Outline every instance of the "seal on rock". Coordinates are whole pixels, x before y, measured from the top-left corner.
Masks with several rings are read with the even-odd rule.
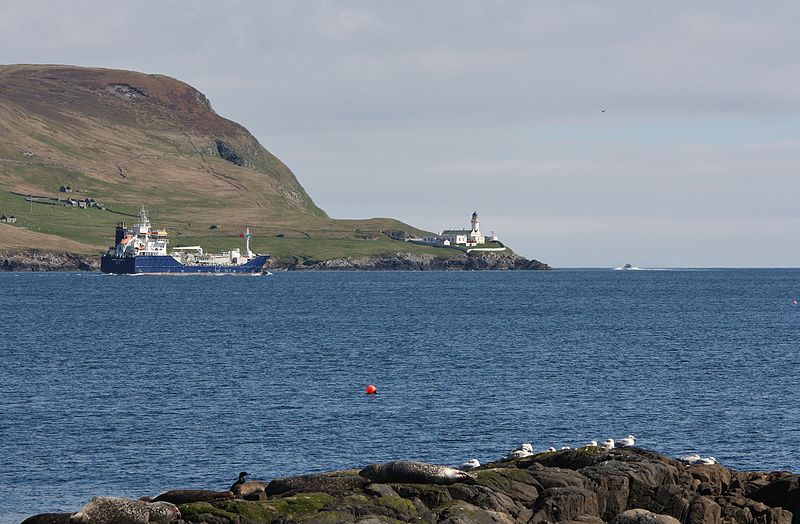
[[[70,523],[93,524],[168,524],[181,518],[180,512],[175,505],[167,502],[147,502],[115,497],[95,497],[71,518]]]
[[[162,501],[177,505],[198,502],[207,502],[216,500],[233,499],[235,495],[230,491],[217,491],[198,489],[180,489],[163,492],[152,499],[152,502],[158,502]]]
[[[422,483],[447,485],[461,482],[466,483],[475,483],[475,475],[450,467],[414,461],[393,461],[386,463],[369,465],[360,471],[360,475],[374,482],[385,483]]]

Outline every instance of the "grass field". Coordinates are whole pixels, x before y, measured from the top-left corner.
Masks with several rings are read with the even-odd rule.
[[[397,226],[396,222],[388,219],[369,221],[342,221],[348,226],[346,230],[329,227],[339,221],[327,219],[298,229],[284,227],[268,228],[256,226],[252,227],[251,249],[256,252],[269,253],[279,262],[290,262],[298,258],[302,260],[323,260],[395,253],[427,253],[446,258],[461,254],[458,250],[423,246],[391,239],[381,232],[381,226]],[[122,221],[131,226],[137,219],[94,208],[84,209],[26,202],[24,197],[7,193],[0,193],[0,213],[17,217],[16,227],[37,233],[57,236],[94,247],[100,253],[113,243],[115,226]],[[167,219],[163,208],[157,207],[149,210],[153,226],[169,231],[170,247],[200,245],[207,251],[219,251],[244,246],[244,241],[239,235],[245,229],[223,224],[211,230],[211,224]],[[137,208],[126,207],[119,210],[136,215]],[[3,245],[3,236],[0,230],[0,249],[10,247]]]

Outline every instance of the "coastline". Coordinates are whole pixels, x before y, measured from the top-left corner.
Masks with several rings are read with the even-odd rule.
[[[441,258],[426,254],[399,253],[391,255],[368,256],[349,259],[315,260],[304,260],[297,257],[290,263],[271,263],[264,269],[272,270],[305,271],[438,271],[465,270],[550,270],[550,266],[537,260],[530,260],[514,254],[481,253],[476,252],[450,258]],[[100,271],[100,255],[85,255],[66,252],[56,252],[33,250],[0,252],[0,272],[9,271],[38,272],[69,271]]]
[[[378,465],[381,475],[374,475],[375,466],[277,479],[266,482],[249,481],[231,491],[212,491],[208,489],[174,490],[124,503],[147,509],[154,502],[175,504],[181,514],[178,521],[174,516],[157,522],[214,523],[357,522],[363,524],[410,522],[459,524],[474,523],[529,523],[562,522],[592,524],[702,524],[796,524],[800,509],[800,475],[784,472],[738,472],[717,464],[692,465],[642,448],[628,447],[608,450],[594,445],[582,448],[540,453],[517,459],[502,459],[462,473],[452,468],[405,463],[401,469]],[[71,513],[45,514],[31,517],[22,524],[67,522],[80,508]]]

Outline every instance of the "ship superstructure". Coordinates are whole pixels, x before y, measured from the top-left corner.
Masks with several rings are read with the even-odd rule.
[[[251,234],[248,227],[241,236],[245,239],[245,249],[242,253],[238,248],[220,253],[205,253],[200,246],[177,247],[168,252],[168,234],[166,230],[159,230],[152,227],[146,211],[143,207],[139,214],[139,221],[129,230],[125,224],[118,225],[116,229],[115,244],[101,259],[101,270],[105,273],[127,274],[132,273],[256,273],[261,272],[270,255],[254,254],[250,249]]]

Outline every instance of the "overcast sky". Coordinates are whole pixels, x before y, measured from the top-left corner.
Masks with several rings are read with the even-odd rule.
[[[482,230],[495,232],[521,254],[562,267],[589,266],[792,266],[800,266],[800,60],[800,2],[512,1],[381,1],[125,2],[23,2],[0,0],[0,63],[58,63],[128,69],[177,77],[205,93],[218,113],[242,124],[291,168],[318,205],[337,218],[391,216],[428,230],[467,226],[473,209],[480,213]]]

